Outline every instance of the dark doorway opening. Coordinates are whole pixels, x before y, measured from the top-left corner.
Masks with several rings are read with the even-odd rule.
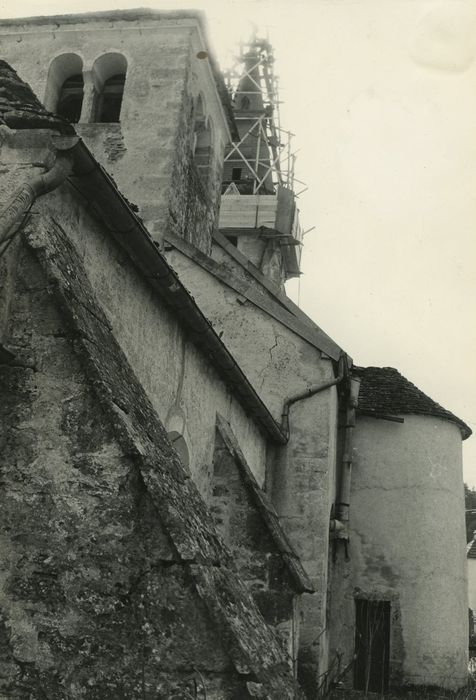
[[[355,659],[354,670],[354,686],[356,690],[384,693],[388,692],[389,676],[390,619],[390,602],[361,599],[356,599]]]

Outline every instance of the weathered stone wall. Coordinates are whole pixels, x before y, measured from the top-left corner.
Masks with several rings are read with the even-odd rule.
[[[44,693],[48,698],[71,697],[105,698],[130,697],[184,697],[197,684],[214,698],[247,697],[246,678],[240,681],[224,651],[224,644],[210,622],[203,604],[198,598],[188,567],[180,561],[170,541],[161,534],[161,521],[132,458],[115,443],[109,417],[102,412],[96,396],[69,346],[68,331],[51,302],[51,289],[28,254],[22,257],[15,307],[11,316],[11,348],[18,352],[14,364],[3,368],[3,424],[6,429],[3,454],[2,555],[3,573],[1,607],[6,630],[4,650],[6,675],[2,691],[15,698],[18,692]]]
[[[216,111],[211,115],[206,104],[207,116],[211,137],[211,144],[208,156],[209,163],[207,168],[199,169],[194,159],[193,150],[194,130],[197,117],[197,91],[199,87],[197,76],[192,67],[199,61],[191,50],[189,58],[188,73],[182,96],[182,102],[179,113],[175,117],[179,122],[174,148],[173,172],[170,185],[169,208],[170,217],[167,230],[191,242],[204,252],[211,253],[211,234],[217,220],[220,202],[220,192],[224,145],[228,135],[224,132],[220,133],[219,116]],[[164,232],[156,227],[151,230],[162,240]]]
[[[301,615],[299,669],[299,680],[311,699],[328,667],[328,613],[327,606],[329,534],[329,524],[335,491],[337,412],[337,395],[334,387],[292,406],[290,417],[290,439],[287,447],[280,452],[275,469],[273,485],[273,499],[284,526],[317,592],[313,595],[303,594],[301,602]]]
[[[64,191],[44,197],[37,205],[46,217],[38,226],[59,226],[75,242],[86,266],[93,285],[118,341],[167,429],[179,431],[185,438],[190,457],[190,471],[204,498],[208,498],[214,442],[215,418],[217,410],[229,421],[249,461],[260,470],[256,477],[263,483],[267,458],[267,441],[230,391],[226,387],[202,354],[186,335],[171,311],[164,307],[151,288],[111,238],[85,209],[78,205],[77,197]]]
[[[280,516],[281,521],[317,592],[313,595],[304,594],[301,605],[300,652],[302,678],[309,691],[315,690],[319,675],[327,669],[327,641],[326,604],[328,572],[328,538],[330,513],[335,494],[337,418],[337,395],[335,389],[328,390],[293,405],[290,416],[290,436],[288,445],[275,451],[272,468],[268,470],[266,487]],[[285,399],[304,390],[310,385],[327,381],[334,376],[331,362],[322,358],[317,349],[294,332],[175,249],[167,252],[169,260],[243,368],[246,374],[277,420],[280,420]],[[265,300],[270,300],[270,294],[229,258],[221,265],[223,272],[240,276]]]
[[[28,249],[19,235],[15,285],[10,287],[8,338],[13,360],[1,366],[2,401],[2,475],[0,608],[3,625],[1,690],[7,697],[90,698],[178,698],[202,692],[213,698],[245,698],[258,692],[276,700],[299,695],[275,636],[264,623],[250,595],[238,577],[230,555],[217,536],[203,500],[169,444],[164,429],[111,332],[111,328],[96,299],[77,251],[61,230],[30,225],[27,233]],[[14,248],[7,257],[15,261]]]
[[[95,698],[171,697],[192,690],[201,677],[191,669],[200,668],[212,698],[232,697],[234,681],[229,689],[219,674],[227,674],[231,662],[216,640],[216,633],[169,539],[162,532],[160,520],[132,458],[121,449],[112,435],[111,425],[69,344],[68,330],[52,302],[51,288],[29,251],[23,248],[19,253],[15,292],[9,319],[9,346],[16,356],[12,364],[1,367],[2,482],[1,495],[1,590],[2,646],[0,692],[4,697]]]
[[[86,91],[92,89],[91,76],[95,60],[107,52],[121,53],[127,61],[127,74],[119,124],[88,123],[88,115],[83,114],[78,130],[103,165],[114,177],[124,195],[139,207],[139,212],[153,235],[160,240],[168,229],[194,243],[203,250],[209,251],[211,230],[217,216],[224,146],[230,137],[208,59],[197,58],[197,53],[205,48],[197,18],[168,19],[164,16],[142,16],[139,10],[136,18],[109,20],[97,18],[53,23],[47,19],[39,23],[0,26],[0,39],[3,56],[31,86],[41,100],[47,91],[49,65],[53,59],[65,53],[76,53],[82,60]],[[197,101],[200,94],[206,110],[206,116],[212,124],[212,140],[210,166],[207,177],[201,177],[193,161],[194,133]],[[25,50],[25,44],[36,46],[34,53]]]
[[[296,669],[299,638],[298,597],[295,583],[290,576],[284,557],[287,553],[280,550],[273,538],[257,502],[253,497],[253,487],[223,439],[219,429],[217,429],[213,466],[213,484],[210,507],[218,531],[229,548],[236,563],[241,577],[246,583],[251,591],[265,620],[279,631],[292,668]]]
[[[345,680],[352,686],[352,661],[355,632],[355,597],[391,601],[391,619],[390,684],[432,685],[453,688],[461,687],[466,682],[468,612],[466,595],[465,536],[460,429],[452,423],[428,416],[406,415],[402,424],[359,416],[355,433],[350,514],[349,562],[340,544],[332,574],[331,633],[333,659],[341,669],[350,666]]]
[[[310,385],[334,377],[332,363],[321,358],[319,350],[304,340],[286,325],[287,312],[282,310],[283,323],[253,304],[231,287],[176,249],[166,251],[167,258],[179,275],[227,346],[238,360],[246,375],[277,421],[281,421],[283,403],[287,397],[303,391]],[[267,291],[251,278],[245,278],[248,286],[265,300],[271,300],[279,315],[280,307]],[[221,275],[240,276],[237,264],[228,257],[227,264],[219,263]]]
[[[27,180],[33,179],[43,172],[45,168],[42,164],[52,165],[52,156],[48,135],[41,131],[18,131],[12,139],[13,132],[3,124],[0,128],[0,210],[7,206],[17,189]],[[0,249],[5,249],[5,254],[0,257],[0,343],[7,343],[9,331],[8,321],[10,312],[10,306],[13,300],[16,263],[15,247],[10,247],[10,251],[2,245]]]

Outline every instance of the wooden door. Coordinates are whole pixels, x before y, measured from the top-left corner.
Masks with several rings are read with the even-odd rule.
[[[356,690],[384,693],[388,691],[389,675],[390,619],[390,602],[361,599],[356,599],[355,655],[354,670],[354,686]]]

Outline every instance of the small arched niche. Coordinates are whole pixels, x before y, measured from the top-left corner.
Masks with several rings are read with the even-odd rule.
[[[47,109],[63,117],[73,123],[80,122],[84,94],[83,63],[81,57],[73,53],[66,53],[58,56],[51,62],[48,74],[47,85],[44,102]]]
[[[120,53],[111,52],[103,55],[97,58],[93,66],[92,72],[94,84],[94,96],[92,121],[102,123],[116,123],[120,121],[120,117],[127,69],[127,59]]]
[[[169,432],[168,436],[171,443],[178,455],[180,459],[183,466],[187,469],[189,468],[190,458],[188,448],[185,439],[182,434],[175,430]]]

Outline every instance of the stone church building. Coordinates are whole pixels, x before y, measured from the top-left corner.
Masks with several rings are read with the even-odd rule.
[[[272,48],[255,37],[242,51],[240,77],[230,92],[209,48],[204,18],[197,12],[132,11],[1,21],[0,112],[0,697],[11,699],[171,699],[318,698],[334,684],[366,691],[420,685],[459,688],[465,683],[467,660],[467,606],[461,441],[470,435],[469,427],[391,368],[362,367],[285,295],[285,280],[299,274],[302,238],[292,180],[280,160],[280,130],[272,111]]]

